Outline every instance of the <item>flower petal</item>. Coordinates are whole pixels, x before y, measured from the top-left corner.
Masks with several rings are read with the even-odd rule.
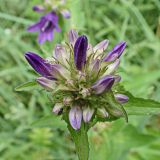
[[[54,34],[53,30],[47,34],[47,39],[48,41],[52,41],[54,36]]]
[[[123,41],[119,43],[120,44],[115,45],[113,49],[105,56],[103,60],[107,62],[113,61],[121,56],[126,46],[126,42]]]
[[[76,130],[80,129],[81,125],[82,117],[82,111],[80,107],[78,106],[73,106],[70,111],[69,114],[69,120],[72,127]]]
[[[69,36],[68,34],[69,42],[74,46],[75,43],[78,37],[78,33],[74,30],[73,29],[69,31]]]
[[[88,123],[91,119],[93,115],[94,111],[94,109],[92,108],[87,107],[86,109],[86,106],[83,110],[83,119],[85,123]]]
[[[109,91],[114,83],[115,79],[114,76],[113,76],[108,75],[104,77],[97,81],[92,87],[92,88],[95,92],[95,94],[100,94],[106,91]]]
[[[82,70],[82,69],[86,62],[86,56],[88,44],[88,40],[86,36],[83,35],[79,37],[76,41],[74,47],[74,60],[76,67],[78,70]]]
[[[38,23],[36,23],[28,27],[27,30],[29,32],[36,32],[40,30],[41,24],[39,21]]]
[[[38,38],[38,43],[40,44],[42,44],[47,40],[48,36],[47,38],[48,34],[44,32],[40,32]]]

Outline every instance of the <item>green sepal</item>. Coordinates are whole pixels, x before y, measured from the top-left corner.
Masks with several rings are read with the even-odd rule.
[[[110,114],[114,117],[118,118],[116,117],[122,117],[122,115],[125,119],[127,123],[128,121],[128,117],[127,113],[122,105],[116,101],[114,95],[112,91],[108,91],[110,92],[107,92],[106,98],[109,105],[105,107],[107,108],[106,109],[109,113]]]

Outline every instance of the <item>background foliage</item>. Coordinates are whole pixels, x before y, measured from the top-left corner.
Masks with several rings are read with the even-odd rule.
[[[160,0],[112,0],[108,1],[104,0],[68,0],[67,4],[73,16],[70,21],[65,20],[62,30],[62,34],[56,34],[54,42],[50,44],[48,43],[40,47],[36,41],[36,34],[26,33],[26,27],[36,21],[39,15],[32,11],[32,6],[41,2],[37,0],[0,0],[0,160],[74,160],[76,159],[74,146],[64,124],[58,120],[55,116],[49,116],[35,123],[42,116],[51,114],[52,106],[46,93],[34,90],[31,92],[15,92],[14,88],[20,84],[35,78],[36,74],[27,63],[24,58],[24,52],[29,51],[34,51],[46,57],[52,54],[51,51],[54,47],[54,44],[61,41],[66,36],[65,32],[71,27],[75,28],[88,35],[91,42],[95,44],[99,41],[106,38],[110,40],[110,44],[109,49],[120,40],[127,40],[127,48],[121,62],[121,67],[119,71],[123,78],[123,84],[126,90],[129,90],[135,96],[143,98],[150,98],[159,101],[160,95],[160,66],[159,62],[160,58]],[[97,124],[89,133],[91,148],[90,160],[149,160],[160,160],[160,115],[152,116],[130,116],[128,125],[121,119],[111,123]],[[50,53],[45,53],[49,50]],[[49,49],[46,46],[49,45]]]

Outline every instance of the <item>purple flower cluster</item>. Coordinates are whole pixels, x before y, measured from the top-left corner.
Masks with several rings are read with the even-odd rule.
[[[56,103],[53,109],[53,112],[58,115],[64,112],[68,112],[69,117],[69,121],[72,127],[76,130],[80,129],[82,121],[85,123],[89,123],[93,119],[95,115],[100,115],[104,118],[108,118],[110,115],[110,113],[106,106],[101,105],[101,97],[111,91],[113,92],[114,96],[116,102],[120,104],[126,103],[128,100],[128,96],[121,94],[116,91],[112,91],[113,87],[121,80],[120,76],[116,74],[116,70],[120,63],[120,58],[126,46],[126,42],[121,42],[116,45],[113,49],[106,54],[105,51],[109,43],[109,40],[104,40],[98,44],[94,47],[88,43],[88,39],[85,35],[79,36],[77,32],[72,29],[69,33],[69,45],[65,45],[57,44],[54,51],[53,57],[46,59],[42,58],[36,54],[29,52],[25,54],[26,59],[36,72],[38,72],[42,77],[37,78],[37,82],[44,88],[55,96],[56,91],[61,91],[67,93],[61,100]],[[97,106],[92,106],[89,101],[96,98],[97,96]],[[41,21],[37,26],[43,26],[42,28],[46,29],[43,23]],[[99,95],[103,95],[99,97]]]

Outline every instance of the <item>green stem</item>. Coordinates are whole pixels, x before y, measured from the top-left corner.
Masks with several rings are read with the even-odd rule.
[[[77,131],[73,129],[70,125],[71,124],[68,124],[68,128],[75,144],[77,155],[78,153],[79,160],[88,160],[89,156],[89,145],[87,131],[88,131],[87,126],[83,123],[82,122],[81,128],[78,130]]]

